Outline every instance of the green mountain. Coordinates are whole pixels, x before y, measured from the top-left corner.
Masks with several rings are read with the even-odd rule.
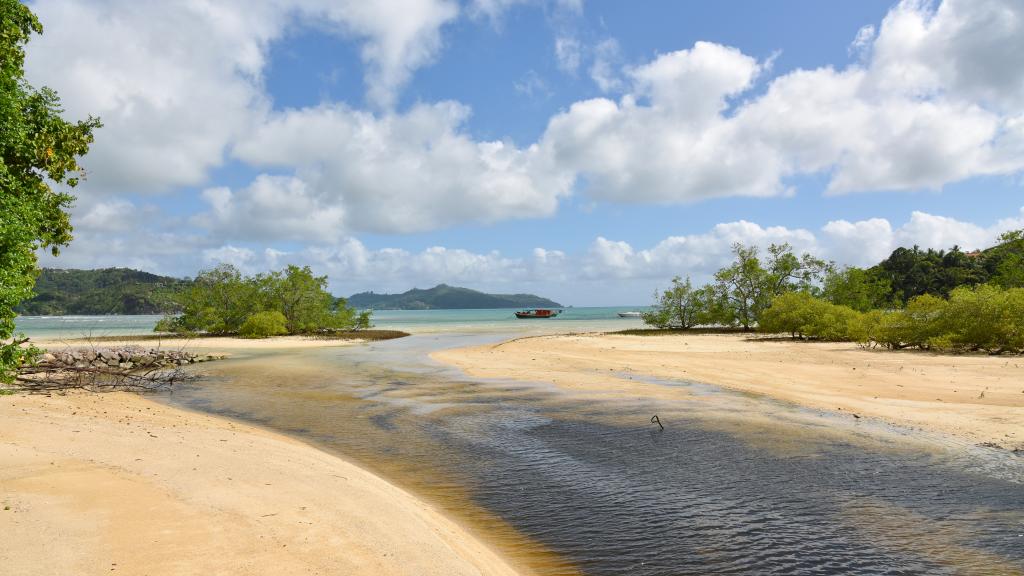
[[[36,281],[34,298],[20,304],[15,310],[21,315],[54,315],[157,314],[167,311],[166,294],[187,285],[190,281],[124,268],[113,268],[93,270],[59,269],[44,268]]]
[[[561,304],[548,299],[530,294],[489,294],[469,289],[441,284],[431,289],[413,289],[400,294],[377,294],[373,292],[358,293],[348,298],[348,304],[358,309],[389,309],[412,310],[441,309],[478,309],[501,308],[561,308]]]

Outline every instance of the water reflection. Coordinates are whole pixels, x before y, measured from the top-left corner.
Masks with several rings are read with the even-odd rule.
[[[425,358],[431,348],[477,342],[479,338],[454,335],[407,339],[361,347],[294,351],[271,358],[251,357],[207,365],[211,378],[176,391],[171,401],[248,420],[304,438],[335,451],[443,506],[519,563],[541,574],[801,574],[842,573],[885,574],[1024,573],[1024,463],[984,452],[947,451],[926,441],[896,437],[761,399],[678,382],[660,383],[685,389],[678,399],[594,398],[561,392],[542,385],[469,380]],[[661,415],[665,431],[648,422],[653,413]]]

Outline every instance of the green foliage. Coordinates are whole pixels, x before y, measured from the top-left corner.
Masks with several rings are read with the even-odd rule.
[[[843,305],[858,311],[865,312],[873,309],[891,307],[891,286],[889,280],[869,271],[854,267],[846,267],[839,269],[831,269],[826,272],[821,290],[821,294],[823,298],[834,304]]]
[[[807,292],[787,292],[776,297],[768,309],[764,311],[759,326],[759,331],[771,333],[789,332],[793,337],[808,338],[832,341],[844,341],[852,339],[853,335],[860,332],[859,313],[847,306],[834,304],[813,296]]]
[[[221,265],[209,270],[200,272],[191,285],[175,295],[174,299],[182,311],[181,315],[168,317],[157,325],[156,330],[171,332],[204,333],[219,335],[237,333],[243,322],[251,314],[265,309],[261,304],[258,295],[259,286],[251,279],[247,279],[232,265]]]
[[[231,265],[221,265],[213,269],[201,272],[189,286],[173,297],[182,311],[180,315],[166,317],[157,324],[155,331],[213,334],[217,335],[240,334],[245,323],[259,312],[277,312],[284,320],[285,334],[310,334],[328,331],[354,330],[368,328],[370,324],[370,312],[360,313],[345,304],[345,300],[337,300],[326,290],[327,278],[314,276],[308,267],[290,266],[284,270],[246,277]]]
[[[238,336],[245,338],[265,338],[273,336],[283,335],[288,333],[287,320],[283,313],[276,310],[258,312],[251,315],[245,320],[239,329]]]
[[[737,323],[748,330],[757,324],[763,311],[769,307],[776,296],[790,291],[811,290],[828,268],[825,262],[808,254],[798,257],[794,255],[790,244],[774,245],[769,246],[767,260],[763,263],[758,255],[758,249],[737,243],[733,247],[734,259],[733,263],[715,273],[716,290],[725,304],[718,312],[716,322],[726,325]]]
[[[175,305],[169,297],[171,293],[185,288],[191,281],[157,275],[125,268],[112,268],[96,270],[50,269],[44,268],[35,283],[36,296],[17,307],[17,313],[24,315],[58,315],[77,314],[92,315],[115,314],[153,314],[177,311]]]
[[[24,80],[24,48],[33,33],[42,33],[42,25],[28,7],[16,0],[0,0],[0,160],[0,282],[0,380],[9,381],[18,366],[30,360],[31,353],[12,341],[16,305],[32,296],[32,289],[37,272],[35,250],[48,247],[54,254],[72,239],[68,210],[74,198],[69,194],[54,190],[51,186],[57,184],[71,188],[77,185],[84,171],[78,164],[78,158],[86,154],[93,139],[92,132],[101,125],[96,118],[71,124],[61,118],[60,100],[55,92],[47,88],[35,89]]]
[[[713,287],[707,286],[697,289],[693,288],[689,278],[684,281],[676,276],[672,281],[672,287],[663,292],[653,310],[642,314],[642,319],[646,324],[665,329],[688,329],[698,325],[711,324],[721,315],[717,313],[719,298]]]
[[[953,290],[948,299],[927,295],[914,297],[904,309],[859,312],[845,306],[836,305],[805,293],[787,293],[777,297],[763,316],[760,329],[765,332],[787,332],[795,337],[839,341],[856,341],[868,346],[880,346],[891,349],[913,348],[947,352],[966,352],[981,351],[995,354],[1024,352],[1024,288],[1003,289],[989,284],[975,287],[961,287]]]
[[[914,297],[929,294],[947,297],[954,288],[964,285],[976,285],[986,282],[991,274],[986,271],[981,255],[976,253],[969,255],[954,247],[948,251],[931,249],[922,250],[916,246],[910,249],[898,248],[888,258],[869,270],[872,274],[889,282],[891,287],[893,299],[901,303],[906,303]]]

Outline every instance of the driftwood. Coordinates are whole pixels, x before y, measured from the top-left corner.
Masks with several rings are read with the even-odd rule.
[[[139,369],[84,367],[76,367],[26,366],[19,370],[15,380],[15,387],[31,393],[45,393],[70,390],[85,390],[94,392],[113,391],[153,392],[170,389],[174,384],[196,378],[179,367],[159,367]]]
[[[202,355],[180,350],[168,350],[157,348],[144,349],[137,346],[124,346],[116,348],[98,348],[90,342],[90,346],[43,353],[33,363],[20,366],[13,385],[18,389],[32,393],[45,393],[68,390],[153,392],[170,389],[176,383],[196,378],[194,374],[183,369],[184,365],[225,358],[221,356]]]

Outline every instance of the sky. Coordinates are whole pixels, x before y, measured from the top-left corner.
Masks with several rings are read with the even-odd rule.
[[[129,267],[181,277],[228,262],[251,274],[296,263],[327,277],[333,293],[396,292],[444,283],[495,292],[533,292],[576,306],[645,304],[677,274],[702,283],[730,260],[731,245],[783,243],[844,265],[871,266],[900,246],[976,249],[991,245],[1001,232],[1024,226],[1024,0],[709,2],[582,0],[36,0],[29,3],[46,29],[27,46],[28,81],[58,90],[68,119],[102,118],[72,213],[76,239],[57,258],[41,254],[41,265],[66,268]]]

